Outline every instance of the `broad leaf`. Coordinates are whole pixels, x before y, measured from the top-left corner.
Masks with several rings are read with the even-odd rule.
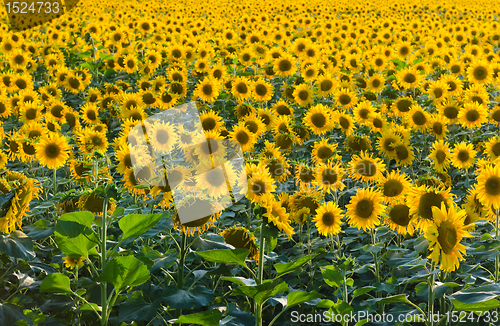
[[[146,215],[142,214],[131,214],[121,218],[118,222],[120,228],[123,232],[122,239],[135,238],[154,227],[162,217],[162,214],[150,214]]]
[[[245,286],[255,286],[257,285],[255,281],[256,280],[239,277],[221,277],[222,280],[230,281],[239,285]]]
[[[219,322],[222,317],[222,313],[217,309],[208,310],[203,312],[193,314],[185,315],[180,316],[176,323],[185,324],[194,324],[206,326],[218,326]]]
[[[463,303],[469,304],[482,302],[489,301],[496,298],[496,297],[500,296],[500,284],[489,284],[477,287],[471,287],[466,289],[462,291],[459,291],[450,296],[451,299],[455,299]]]
[[[119,309],[118,322],[126,322],[146,320],[151,320],[155,316],[157,311],[160,306],[160,300],[158,299],[150,303],[145,301],[142,292],[136,290],[124,303],[120,304]]]
[[[89,250],[97,245],[98,241],[97,237],[93,231],[88,227],[74,221],[70,221],[58,220],[55,229],[55,237],[56,243],[61,251],[66,255],[75,258],[83,256],[88,258]]]
[[[58,220],[58,222],[62,221],[66,221],[75,222],[85,226],[91,228],[93,223],[95,219],[94,215],[90,212],[86,211],[81,211],[83,212],[74,212],[63,214]]]
[[[315,291],[310,292],[298,291],[292,291],[294,292],[290,292],[287,296],[287,300],[286,309],[290,308],[296,305],[310,301],[319,298],[323,297],[324,296],[320,294]]]
[[[321,270],[323,277],[324,280],[329,286],[337,288],[341,286],[344,282],[344,278],[340,272],[339,272],[338,268],[332,265],[333,266],[330,266],[322,267]]]
[[[220,249],[216,250],[211,250],[207,251],[197,252],[200,256],[206,260],[217,263],[237,264],[242,266],[246,266],[245,260],[248,255],[250,251],[247,249]]]
[[[35,259],[36,255],[33,249],[33,243],[32,239],[22,232],[17,230],[8,235],[0,235],[0,251],[8,255],[13,257],[18,258],[25,260],[30,260]]]
[[[210,305],[212,302],[214,297],[214,293],[209,289],[205,287],[199,286],[195,287],[190,290],[181,289],[181,290],[174,286],[168,286],[164,291],[163,300],[166,304],[172,308],[179,309],[196,309],[201,307]]]
[[[140,285],[149,280],[150,274],[146,266],[139,260],[133,256],[120,256],[112,260],[105,266],[104,270],[97,280],[112,283],[117,293],[119,293],[127,287],[131,287]]]
[[[22,320],[28,321],[22,310],[18,307],[14,305],[8,304],[4,304],[0,303],[0,325],[14,325],[17,321]],[[32,322],[28,322],[29,325],[32,325]]]
[[[72,293],[70,285],[70,281],[69,277],[61,273],[54,273],[46,276],[42,282],[40,286],[40,292],[45,292],[66,293]]]
[[[257,286],[241,286],[235,289],[233,293],[237,295],[245,295],[249,297],[255,299],[256,303],[261,305],[269,299],[279,293],[281,293],[289,290],[288,286],[283,280],[279,279],[274,280]]]
[[[486,301],[475,303],[463,303],[455,299],[450,300],[453,302],[456,311],[488,311],[496,309],[500,307],[500,302],[496,299],[491,299]]]
[[[274,265],[275,268],[277,272],[277,277],[279,277],[283,275],[293,271],[301,267],[305,264],[310,260],[317,256],[319,254],[310,254],[312,255],[308,255],[301,257],[294,261],[286,263],[279,263]]]

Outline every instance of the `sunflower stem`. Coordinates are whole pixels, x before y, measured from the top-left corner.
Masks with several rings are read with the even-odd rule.
[[[107,238],[106,240],[107,226],[107,198],[105,197],[103,205],[103,214],[101,223],[101,232],[102,230],[101,239],[101,274],[104,270],[106,265],[107,255],[107,250],[106,246]],[[107,287],[107,282],[103,281],[101,284],[101,311],[102,309],[101,316],[102,316],[101,321],[102,326],[107,326],[108,310]]]
[[[429,283],[429,295],[428,310],[428,314],[427,318],[430,323],[431,326],[435,325],[434,324],[433,318],[434,310],[434,292],[433,292],[435,280],[435,276],[434,272],[435,268],[435,263],[431,261],[431,275],[428,277],[430,278]]]
[[[180,254],[180,258],[178,267],[177,280],[177,285],[178,289],[182,290],[184,285],[184,264],[187,248],[187,237],[186,232],[185,232],[181,230],[181,238],[179,254]],[[177,309],[176,312],[177,317],[180,317],[182,313],[182,309]]]
[[[53,195],[55,198],[57,191],[57,170],[55,167],[53,170]]]
[[[500,209],[497,209],[496,211],[495,230],[495,238],[497,241],[499,234],[499,225],[500,213]],[[495,273],[494,271],[495,278],[495,282],[498,282],[499,280],[499,265],[500,261],[498,253],[495,257]]]
[[[469,185],[470,181],[469,180],[469,176],[468,169],[465,170],[466,178],[466,189],[469,189]]]
[[[263,264],[265,245],[265,239],[263,229],[263,224],[262,224],[260,229],[260,233],[259,246],[260,246],[259,251],[258,271],[257,278],[257,285],[261,285],[263,281]],[[258,326],[262,326],[262,305],[257,303],[255,300],[255,310],[256,308],[255,315],[256,320],[255,324]]]

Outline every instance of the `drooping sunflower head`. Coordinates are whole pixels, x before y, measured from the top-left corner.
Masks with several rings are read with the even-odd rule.
[[[220,233],[224,238],[225,242],[237,248],[247,249],[250,250],[249,257],[255,260],[259,259],[258,258],[258,253],[259,253],[255,238],[251,232],[245,228],[240,226],[234,226],[224,230]]]

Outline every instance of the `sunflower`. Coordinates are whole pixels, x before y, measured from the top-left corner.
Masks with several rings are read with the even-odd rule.
[[[321,104],[317,104],[309,109],[305,115],[303,119],[303,124],[307,126],[311,129],[313,133],[317,135],[321,135],[329,131],[332,127],[332,120],[329,108]]]
[[[238,248],[250,250],[249,258],[256,260],[258,259],[259,253],[255,237],[252,233],[245,228],[241,226],[235,226],[223,230],[220,234],[224,239],[226,243],[231,245],[238,249]]]
[[[221,205],[209,198],[187,196],[179,202],[176,202],[176,209],[171,216],[173,222],[174,228],[185,234],[192,236],[197,232],[201,234],[208,230],[217,220],[220,217],[222,209]],[[190,221],[183,224],[181,221],[180,216]],[[198,219],[193,220],[193,217]]]
[[[231,138],[232,139],[240,144],[241,147],[244,152],[252,151],[254,147],[256,139],[254,134],[248,130],[248,128],[243,124],[245,123],[240,122],[239,124],[234,126],[232,131],[229,134]]]
[[[433,148],[428,157],[433,160],[434,164],[434,170],[439,172],[443,172],[447,171],[450,163],[451,153],[447,143],[442,140],[438,140],[433,143]]]
[[[350,203],[346,205],[348,222],[352,226],[365,230],[371,229],[380,224],[380,216],[386,208],[383,202],[383,196],[378,192],[370,188],[364,189],[359,188],[357,191],[355,196],[351,197]]]
[[[405,166],[411,165],[414,159],[414,153],[411,146],[407,143],[403,141],[400,141],[393,144],[394,149],[395,153],[395,159],[397,163],[402,165]]]
[[[197,191],[206,190],[207,194],[212,198],[228,198],[230,187],[228,180],[236,180],[236,174],[231,165],[232,164],[225,164],[224,158],[220,157],[215,157],[213,160],[209,159],[203,159],[196,167],[196,171],[200,173],[195,177],[197,184]]]
[[[36,152],[35,157],[37,158],[41,165],[43,165],[50,169],[56,169],[64,165],[69,157],[70,151],[70,147],[67,142],[67,141],[63,136],[56,133],[52,133],[41,137],[40,139],[35,145]]]
[[[340,88],[334,95],[335,102],[339,105],[346,109],[350,108],[357,104],[357,98],[355,93],[347,88]]]
[[[0,231],[5,234],[9,234],[22,226],[22,221],[29,211],[29,205],[32,199],[39,198],[39,194],[41,190],[40,184],[34,179],[26,177],[23,173],[8,170],[0,175],[0,195],[8,200],[0,206]],[[9,200],[9,193],[12,195]]]
[[[341,230],[341,223],[343,218],[343,214],[341,209],[336,203],[332,202],[327,202],[319,207],[316,211],[316,215],[311,221],[315,223],[319,233],[325,236],[330,236],[338,234]]]
[[[477,197],[482,204],[488,207],[492,207],[498,211],[500,208],[500,164],[496,164],[493,166],[486,166],[480,173],[477,177]]]
[[[479,192],[477,188],[477,185],[472,186],[469,190],[468,188],[467,194],[465,198],[464,208],[468,211],[469,211],[476,215],[480,218],[484,218],[487,217],[488,213],[487,207],[479,200]]]
[[[362,125],[367,125],[375,111],[375,107],[372,105],[370,101],[365,100],[357,104],[355,108],[353,110],[353,115],[356,122]]]
[[[448,84],[442,80],[438,80],[430,83],[427,89],[427,92],[430,98],[433,99],[434,103],[438,103],[445,99],[448,95]]]
[[[88,125],[98,124],[102,122],[101,121],[99,117],[99,109],[97,104],[95,103],[88,102],[84,105],[83,105],[81,109],[83,113],[82,116],[83,121]]]
[[[444,189],[422,185],[423,186],[413,187],[409,192],[408,202],[411,208],[411,214],[416,214],[416,216],[420,218],[417,225],[420,230],[425,231],[426,227],[432,223],[433,218],[432,207],[440,207],[443,202],[447,207],[451,204],[453,195],[450,192],[451,188]]]
[[[305,84],[301,84],[297,86],[293,92],[293,95],[295,102],[301,106],[306,106],[312,104],[314,95],[313,90],[312,90]]]
[[[345,172],[339,164],[334,164],[331,162],[326,163],[328,164],[320,163],[317,169],[316,178],[316,183],[323,191],[327,193],[339,191],[343,190],[345,188],[345,184],[342,182]]]
[[[413,100],[409,97],[401,97],[394,101],[391,108],[390,114],[393,115],[400,117],[406,115],[410,110],[413,104]]]
[[[410,212],[410,208],[404,199],[399,199],[394,201],[392,205],[387,207],[386,211],[385,224],[391,229],[403,236],[407,234],[413,235],[415,228],[415,219],[411,216]]]
[[[487,115],[487,109],[485,105],[482,105],[475,102],[470,103],[465,103],[463,108],[460,111],[458,115],[458,119],[464,128],[468,128],[472,129],[472,128],[476,127],[480,128],[482,124],[488,122]]]
[[[105,154],[109,145],[105,132],[101,132],[94,130],[89,129],[81,130],[77,137],[81,146],[82,152],[89,154],[93,153],[94,151],[98,151]]]
[[[251,90],[253,99],[258,102],[266,102],[271,100],[272,99],[274,90],[272,85],[262,79],[261,79],[254,81],[251,85]]]
[[[354,155],[349,165],[349,173],[351,177],[355,180],[359,180],[367,182],[370,181],[375,181],[380,178],[385,170],[385,164],[378,158],[374,158],[369,155],[367,151],[363,151],[360,155]]]
[[[294,193],[290,198],[290,207],[295,213],[294,219],[297,220],[297,214],[301,214],[301,210],[306,209],[307,213],[312,215],[312,216],[316,215],[322,195],[319,191],[316,191],[312,189],[306,189],[299,192]]]
[[[274,181],[269,174],[265,171],[255,171],[248,180],[248,190],[246,196],[248,199],[257,204],[265,194],[270,194],[275,191],[276,187],[274,184]]]
[[[459,107],[456,101],[451,100],[447,100],[443,102],[438,104],[437,107],[439,111],[440,115],[441,115],[447,119],[449,123],[453,123],[457,121],[458,119],[459,111]]]
[[[223,127],[224,123],[221,118],[217,113],[212,110],[207,110],[209,111],[205,111],[200,114],[200,118],[202,126],[205,131],[209,131],[214,130],[218,131]]]
[[[322,74],[316,78],[315,83],[317,90],[317,96],[320,98],[325,97],[334,93],[336,87],[336,83],[334,79],[332,77]]]
[[[316,172],[314,168],[310,167],[305,164],[298,164],[296,166],[295,179],[299,186],[300,190],[305,190],[310,189],[313,185],[316,179]]]
[[[218,82],[207,77],[198,85],[198,86],[195,92],[195,96],[200,98],[204,101],[209,102],[207,103],[212,103],[216,100],[219,95],[220,87]]]
[[[430,116],[428,112],[419,105],[415,103],[411,108],[406,117],[406,118],[413,129],[418,130],[425,131],[427,128],[430,120]]]
[[[474,148],[473,144],[464,142],[461,142],[454,147],[452,154],[452,165],[459,169],[467,169],[472,168],[474,164],[476,159],[475,158],[477,152]]]
[[[408,176],[398,170],[399,171],[393,171],[385,176],[381,176],[377,182],[378,185],[381,192],[385,198],[386,202],[391,202],[400,198],[406,195],[411,186]]]
[[[251,82],[245,77],[237,77],[237,78],[233,80],[232,87],[231,91],[234,97],[240,101],[242,101],[250,98],[251,94],[251,86],[250,88]]]
[[[337,123],[340,128],[346,135],[347,136],[351,135],[355,127],[354,122],[350,114],[348,114],[340,112],[336,113],[338,112],[334,113],[334,119]]]
[[[320,140],[315,142],[313,148],[311,152],[311,156],[314,162],[316,163],[320,163],[325,162],[331,159],[336,157],[337,153],[337,145],[334,145],[328,144],[328,139],[325,139],[321,138]]]
[[[246,116],[243,120],[245,127],[258,138],[265,133],[266,129],[265,125],[259,117],[255,115],[248,115],[250,116]]]
[[[11,107],[8,103],[8,97],[5,95],[1,95],[0,93],[0,117],[4,118],[8,118],[11,114],[12,112]]]
[[[288,162],[285,157],[280,155],[280,156],[269,158],[264,159],[260,161],[259,166],[265,167],[266,169],[274,180],[279,182],[287,180],[290,174],[289,168],[290,168]]]
[[[500,157],[500,136],[495,136],[490,139],[486,144],[486,153],[489,157],[491,161],[495,161],[496,159]]]
[[[448,131],[447,126],[448,120],[447,122],[446,118],[439,114],[432,114],[430,119],[429,126],[430,129],[435,136],[437,140],[444,139],[446,136]]]
[[[42,114],[43,106],[36,102],[31,101],[24,103],[20,104],[19,110],[20,120],[26,123],[30,123],[31,122],[35,123],[39,121],[42,117]]]
[[[71,179],[78,183],[85,183],[89,182],[92,178],[92,164],[93,164],[90,160],[86,159],[70,159],[70,163]]]
[[[385,79],[382,75],[378,74],[376,74],[371,77],[370,78],[367,83],[368,89],[370,92],[375,93],[381,93],[385,86]]]
[[[274,61],[273,69],[275,72],[277,76],[284,77],[293,76],[297,70],[296,63],[295,59],[290,55],[286,53],[283,53],[281,57],[280,57]]]
[[[466,247],[460,243],[463,237],[472,237],[464,228],[464,223],[466,216],[466,211],[457,209],[455,206],[447,207],[442,203],[440,207],[432,207],[433,221],[425,231],[424,237],[429,241],[429,249],[432,253],[428,256],[436,263],[441,259],[439,268],[444,271],[450,272],[454,271],[458,268],[460,260],[466,260],[462,255],[466,254]]]
[[[350,135],[345,139],[344,144],[345,146],[349,152],[357,152],[368,151],[372,149],[372,147],[371,142],[369,137],[365,135]]]
[[[263,197],[263,205],[266,209],[266,213],[262,215],[267,218],[268,222],[273,224],[281,231],[285,232],[289,238],[295,233],[292,226],[289,223],[290,219],[290,215],[286,210],[281,204],[281,202],[274,199],[273,195],[268,195]]]
[[[469,81],[474,83],[477,84],[488,84],[492,79],[492,75],[493,75],[488,62],[484,61],[478,61],[472,64],[471,64],[467,70],[467,76]]]
[[[272,108],[274,112],[278,115],[281,115],[294,116],[294,111],[293,107],[288,104],[286,100],[281,99],[277,102],[276,102]]]
[[[497,104],[496,106],[490,108],[489,112],[489,116],[488,118],[490,123],[495,125],[500,126],[500,105]],[[0,116],[2,115],[1,110],[1,106],[0,109]]]
[[[421,81],[422,77],[420,73],[413,67],[408,67],[399,71],[396,75],[397,80],[399,84],[403,87],[407,89],[410,89],[414,87],[417,87]]]

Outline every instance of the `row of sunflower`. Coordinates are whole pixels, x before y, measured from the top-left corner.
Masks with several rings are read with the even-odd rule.
[[[106,178],[119,184],[129,196],[142,203],[157,199],[157,208],[174,210],[171,184],[190,191],[203,184],[206,198],[220,199],[226,176],[211,174],[202,178],[181,167],[166,171],[170,184],[147,187],[143,184],[159,172],[146,161],[157,151],[165,153],[202,140],[194,132],[165,123],[154,124],[148,138],[149,146],[141,146],[140,135],[133,133],[134,127],[154,115],[187,102],[197,102],[205,138],[211,146],[227,139],[239,143],[246,157],[245,171],[227,170],[231,177],[248,186],[243,203],[250,207],[261,207],[261,218],[291,239],[307,227],[327,238],[341,235],[350,227],[371,233],[385,225],[403,239],[423,235],[429,240],[430,256],[445,271],[456,271],[465,256],[464,238],[473,235],[476,221],[484,219],[498,231],[500,203],[500,98],[498,94],[500,63],[500,26],[495,19],[496,9],[484,1],[471,11],[463,4],[442,7],[430,1],[386,4],[340,3],[335,8],[322,1],[269,4],[268,9],[249,1],[238,2],[230,0],[204,3],[120,2],[103,3],[92,0],[40,29],[8,33],[6,24],[1,26],[0,53],[4,57],[0,73],[0,192],[0,231],[10,233],[21,226],[31,201],[43,201],[42,191],[30,169],[39,166],[54,177],[54,194],[67,186],[57,188],[57,175],[71,179],[70,188],[81,192],[57,203],[58,211],[88,210],[99,213],[104,199],[91,190],[97,179]],[[233,226],[220,232],[229,244],[250,249],[252,258],[259,259],[251,222],[245,226],[236,218]],[[220,212],[183,225],[174,213],[174,226],[187,235],[201,234],[219,223]],[[180,153],[190,162],[201,160],[209,154],[202,147]],[[112,163],[95,173],[93,155],[101,153]],[[198,198],[182,204],[193,207],[203,204]],[[108,206],[111,213],[120,201]]]

